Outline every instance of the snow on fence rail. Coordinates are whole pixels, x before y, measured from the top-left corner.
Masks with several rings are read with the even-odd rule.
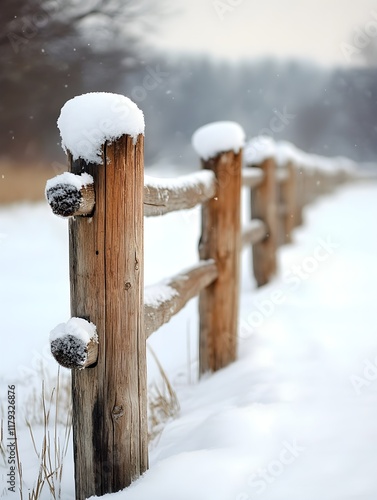
[[[142,113],[129,99],[118,95],[99,93],[75,97],[63,107],[58,123],[69,162],[69,172],[47,182],[46,197],[54,213],[69,218],[71,301],[72,319],[65,325],[59,325],[51,334],[51,349],[57,361],[72,369],[73,424],[76,496],[78,500],[123,489],[148,468],[146,364],[146,339],[175,314],[193,297],[199,295],[200,338],[199,353],[200,373],[217,370],[236,359],[238,316],[240,254],[243,247],[252,244],[254,273],[259,286],[269,282],[276,269],[276,253],[279,245],[290,241],[293,228],[302,222],[302,207],[321,193],[329,191],[340,182],[347,180],[347,168],[330,171],[329,165],[308,156],[302,159],[297,151],[285,145],[279,152],[271,141],[261,147],[261,138],[250,142],[245,151],[246,167],[242,168],[244,133],[240,126],[232,122],[220,122],[202,127],[193,135],[193,145],[201,158],[202,171],[172,180],[144,177],[143,145],[144,139],[144,121]],[[202,234],[199,246],[199,261],[197,265],[145,290],[143,284],[143,216],[154,216],[198,206],[202,205]],[[241,228],[241,186],[251,189],[251,221]]]

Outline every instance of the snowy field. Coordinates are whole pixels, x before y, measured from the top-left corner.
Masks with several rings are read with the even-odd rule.
[[[293,244],[279,250],[279,274],[271,284],[257,291],[250,275],[250,253],[245,251],[243,257],[239,352],[239,360],[231,366],[197,382],[197,316],[195,299],[167,325],[153,335],[149,342],[176,389],[181,407],[179,417],[167,424],[162,434],[151,446],[151,467],[144,477],[122,492],[110,496],[115,499],[138,500],[306,500],[375,500],[377,496],[377,430],[375,419],[377,412],[377,323],[375,318],[377,234],[375,219],[377,215],[377,184],[360,183],[343,187],[331,195],[323,197],[305,210],[305,225],[295,230]],[[0,389],[4,412],[8,385],[15,385],[21,462],[23,466],[24,499],[38,475],[38,460],[24,419],[31,420],[38,452],[44,431],[34,401],[41,393],[41,379],[44,372],[48,392],[58,367],[49,354],[48,335],[51,329],[69,318],[67,223],[51,214],[46,203],[34,205],[20,205],[0,209],[0,327],[2,342],[0,353]],[[194,210],[146,220],[146,284],[151,284],[196,262],[199,230],[199,210]],[[64,464],[61,499],[74,499],[72,452],[70,444]],[[19,498],[7,490],[7,468],[0,454],[0,498]],[[154,362],[149,359],[149,381],[160,379]],[[50,499],[46,485],[40,498]],[[63,370],[63,379],[70,372]],[[64,407],[59,414],[64,419]]]

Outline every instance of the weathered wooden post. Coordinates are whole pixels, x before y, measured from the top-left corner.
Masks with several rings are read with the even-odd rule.
[[[303,166],[295,165],[296,173],[296,203],[295,218],[294,216],[295,222],[295,227],[302,225],[303,221],[304,194],[305,185],[304,178],[304,171]]]
[[[263,181],[251,194],[251,208],[252,218],[260,219],[266,224],[268,232],[267,238],[253,245],[253,264],[254,274],[258,287],[268,283],[276,271],[276,255],[278,243],[278,229],[277,196],[276,164],[274,158],[270,157],[262,161],[263,162],[257,167],[262,169],[264,173]]]
[[[284,208],[284,211],[282,223],[282,239],[283,243],[290,243],[292,240],[292,234],[295,224],[295,214],[297,199],[297,187],[296,170],[292,162],[290,160],[286,166],[287,174],[281,185],[281,195]]]
[[[311,167],[306,167],[304,171],[304,184],[305,190],[304,201],[305,205],[312,203],[315,200],[316,196],[316,179],[315,170]]]
[[[202,206],[202,232],[199,248],[199,255],[202,260],[215,259],[218,271],[218,278],[200,293],[199,302],[200,327],[199,366],[200,374],[221,369],[236,359],[237,351],[240,258],[241,246],[241,195],[242,149],[244,142],[244,131],[238,124],[231,122],[216,122],[199,128],[193,136],[193,145],[202,160],[202,168],[214,171],[217,181],[217,195]]]
[[[144,117],[142,113],[133,102],[122,96],[103,93],[93,93],[74,98],[63,107],[58,121],[63,147],[67,150],[71,174],[92,176],[95,195],[95,208],[86,216],[77,216],[69,220],[69,237],[72,316],[85,319],[95,325],[98,338],[98,356],[90,368],[72,371],[74,457],[75,465],[76,499],[80,500],[117,491],[127,486],[148,468],[146,401],[146,347],[143,312],[143,188],[144,184],[143,151]],[[64,211],[59,215],[78,215],[67,210],[67,198],[74,200],[77,207],[77,196],[64,195],[64,188],[50,191],[50,198],[55,200],[55,212],[59,213],[58,192],[63,198]],[[49,187],[56,189],[58,182]],[[55,358],[62,354],[55,351]]]
[[[277,241],[277,247],[279,247],[285,243],[285,223],[286,205],[284,195],[284,184],[286,183],[288,172],[285,165],[277,165],[276,174],[276,178],[277,184],[276,188],[277,202],[277,216],[278,220]]]

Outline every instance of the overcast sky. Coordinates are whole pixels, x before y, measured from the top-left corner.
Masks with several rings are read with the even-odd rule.
[[[370,33],[377,35],[377,0],[222,0],[176,0],[171,3],[176,13],[162,23],[158,36],[160,46],[172,50],[179,50],[204,53],[231,59],[262,57],[268,55],[284,58],[308,58],[323,65],[358,63],[357,53],[346,56],[344,44],[351,44],[355,28],[364,29],[370,25]],[[356,45],[355,52],[360,51]]]

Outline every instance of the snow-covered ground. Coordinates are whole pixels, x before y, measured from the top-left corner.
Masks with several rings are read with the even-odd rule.
[[[377,233],[374,228],[377,211],[377,184],[360,183],[343,187],[333,194],[320,199],[305,211],[305,225],[295,230],[294,244],[282,247],[279,253],[279,274],[271,284],[257,291],[249,269],[250,253],[245,251],[243,257],[239,360],[231,366],[198,382],[196,378],[197,358],[197,317],[195,300],[167,325],[153,335],[149,341],[177,390],[181,408],[179,417],[167,424],[161,436],[151,447],[151,467],[144,477],[123,492],[112,495],[113,499],[142,500],[246,500],[260,498],[267,500],[375,500],[377,496],[377,428],[374,420],[377,410],[377,325],[375,317]],[[49,354],[48,335],[51,329],[69,318],[69,294],[67,243],[67,223],[53,216],[45,204],[16,206],[0,210],[0,330],[2,334],[0,357],[0,381],[1,401],[5,403],[8,383],[16,386],[21,458],[26,491],[36,478],[37,460],[23,417],[36,421],[27,403],[34,389],[40,392],[41,362],[44,372],[57,373],[56,365]],[[197,240],[199,232],[199,210],[194,210],[146,220],[146,284],[151,284],[197,261]],[[62,499],[73,499],[72,452],[70,447],[64,465]],[[0,454],[0,496],[15,498],[6,488],[7,471]],[[158,380],[158,370],[150,359],[149,378]],[[36,422],[33,426],[38,448],[43,430]],[[51,498],[46,487],[41,498]],[[179,241],[179,248],[169,243]]]

